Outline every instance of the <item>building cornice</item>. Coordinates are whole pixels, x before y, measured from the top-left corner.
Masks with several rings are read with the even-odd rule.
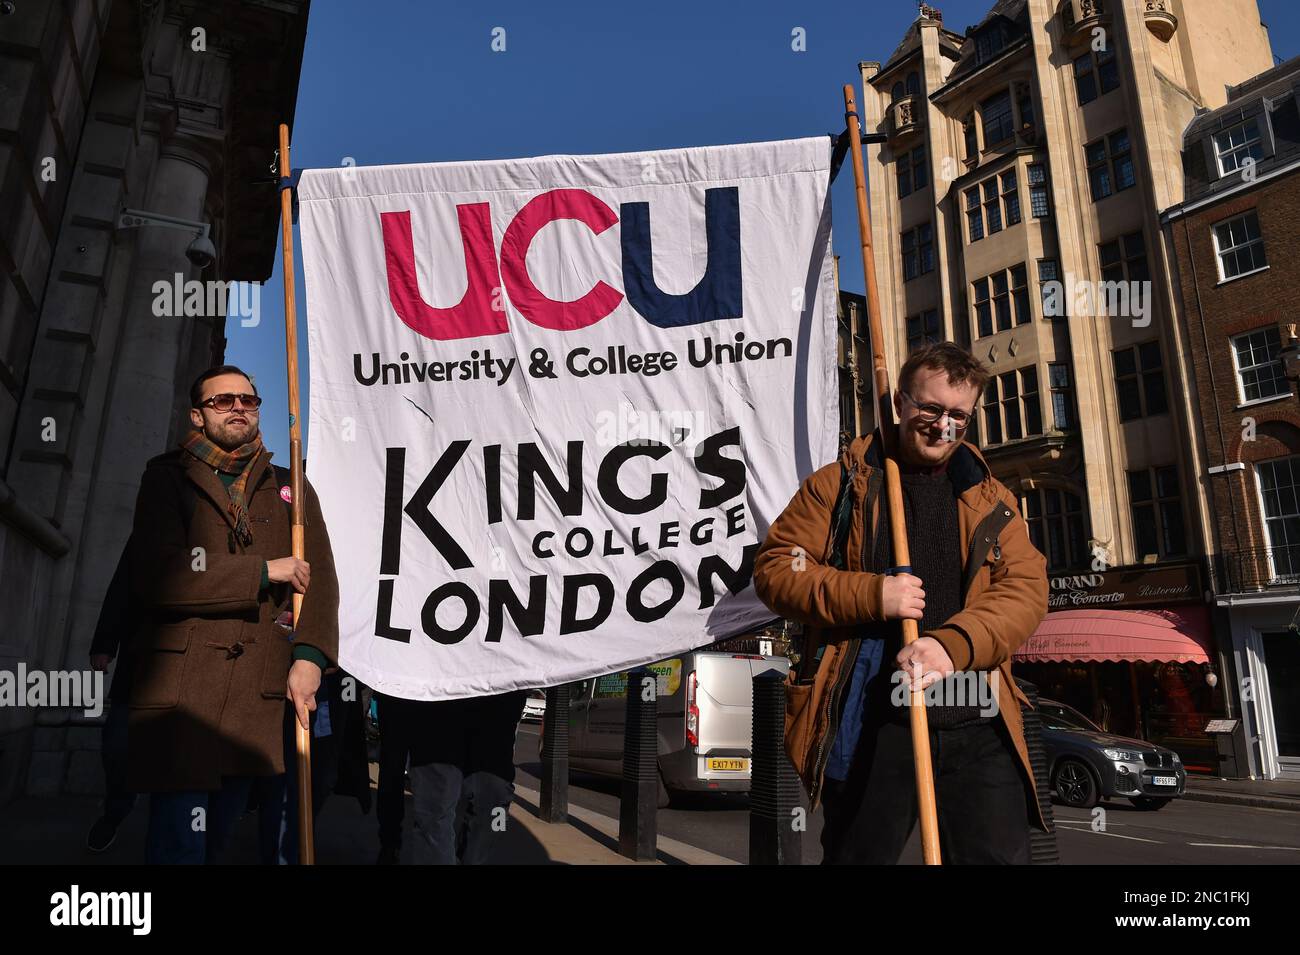
[[[1263,184],[1295,171],[1300,171],[1300,158],[1281,166],[1274,168],[1250,181],[1243,179],[1235,186],[1188,202],[1182,202],[1170,207],[1160,214],[1161,225],[1169,224],[1188,214],[1216,204],[1231,197],[1248,193]]]

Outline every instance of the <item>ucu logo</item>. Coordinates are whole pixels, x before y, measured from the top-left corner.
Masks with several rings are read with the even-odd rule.
[[[535,196],[516,214],[503,233],[499,260],[494,247],[489,202],[457,205],[457,216],[466,265],[467,289],[460,302],[447,308],[430,305],[419,291],[409,211],[380,213],[390,302],[404,324],[426,338],[443,341],[500,334],[509,331],[504,309],[493,307],[496,290],[502,286],[523,317],[539,327],[563,331],[585,328],[605,318],[626,298],[633,309],[650,324],[666,329],[743,316],[738,187],[705,190],[705,223],[708,258],[704,275],[692,290],[683,294],[668,294],[658,287],[653,274],[649,202],[620,203],[619,213],[583,189],[557,189]],[[531,242],[546,224],[565,218],[579,221],[598,237],[621,219],[622,291],[599,279],[580,297],[572,301],[554,300],[537,289],[525,265]]]

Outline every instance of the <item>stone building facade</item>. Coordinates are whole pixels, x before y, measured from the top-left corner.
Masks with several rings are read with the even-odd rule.
[[[1213,6],[1132,0],[1000,0],[979,25],[958,34],[945,28],[936,9],[924,8],[886,64],[863,63],[864,123],[889,139],[867,147],[875,248],[891,373],[917,342],[941,337],[969,344],[999,378],[981,404],[979,439],[997,474],[1027,496],[1050,488],[1068,494],[1068,520],[1042,538],[1054,570],[1088,568],[1098,546],[1115,566],[1193,554],[1184,513],[1177,527],[1134,528],[1129,472],[1178,467],[1172,490],[1182,512],[1191,488],[1182,467],[1188,436],[1174,399],[1180,390],[1169,332],[1177,296],[1163,262],[1159,211],[1182,198],[1181,134],[1198,110],[1223,104],[1225,87],[1271,66],[1270,46],[1253,0],[1230,0]],[[1107,314],[1103,281],[1150,283],[1150,300],[1117,302],[1143,314]],[[1045,286],[1061,282],[1058,296]]]
[[[273,163],[279,122],[292,123],[308,15],[308,0],[15,0],[0,10],[0,486],[0,672],[84,670],[99,608],[128,533],[144,462],[175,444],[193,376],[225,354],[224,309],[183,317],[158,316],[155,282],[265,280],[273,270],[279,207]],[[21,792],[94,791],[99,787],[96,727],[77,710],[0,706],[0,804]],[[191,227],[125,227],[120,217],[127,208],[195,224]],[[211,262],[201,269],[186,255],[206,223],[211,244]]]

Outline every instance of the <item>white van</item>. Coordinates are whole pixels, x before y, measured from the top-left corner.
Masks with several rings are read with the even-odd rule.
[[[658,694],[660,806],[666,806],[671,795],[678,792],[748,792],[750,787],[752,722],[752,679],[759,673],[775,669],[783,679],[790,666],[786,657],[697,650],[648,666],[658,676]],[[572,687],[570,718],[570,766],[575,770],[621,778],[626,706],[626,671],[579,682]]]

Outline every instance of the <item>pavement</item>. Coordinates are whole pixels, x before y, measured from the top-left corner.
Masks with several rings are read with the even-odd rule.
[[[661,865],[738,864],[734,860],[659,834],[657,859],[637,862],[618,854],[618,818],[571,803],[567,823],[549,824],[539,818],[540,793],[526,785],[519,785],[493,863],[511,865]],[[94,796],[62,796],[54,797],[22,797],[5,806],[0,816],[0,865],[141,865],[147,821],[146,800],[141,799],[120,828],[116,842],[103,854],[90,854],[84,847],[85,833],[99,815],[100,801]],[[374,863],[379,847],[376,816],[362,814],[355,799],[332,796],[321,810],[317,823],[317,863],[324,865],[368,865]],[[257,864],[256,815],[248,813],[238,822],[226,861],[232,864]],[[411,806],[408,796],[405,845],[410,845]]]
[[[1188,775],[1184,799],[1300,812],[1300,781],[1235,779],[1228,779]]]
[[[1055,806],[1063,862],[1077,864],[1175,862],[1185,864],[1271,862],[1300,851],[1300,781],[1233,780],[1191,775],[1184,797],[1157,813],[1137,813],[1123,801],[1106,804],[1105,825],[1098,825],[1097,814]],[[520,865],[614,865],[745,864],[748,853],[748,810],[746,798],[703,795],[660,811],[656,860],[637,863],[618,854],[619,782],[577,773],[571,777],[569,817],[566,823],[550,824],[540,820],[537,727],[525,723],[518,734],[516,797],[493,862]],[[116,843],[104,854],[92,855],[84,849],[85,833],[100,811],[96,796],[22,797],[0,809],[0,864],[141,864],[147,816],[143,798],[122,826]],[[335,796],[322,808],[317,824],[317,860],[323,865],[372,865],[379,849],[376,816],[362,814],[355,799]],[[256,864],[256,819],[251,812],[239,822],[227,860],[233,864]],[[811,812],[804,840],[804,864],[819,861],[820,812]],[[914,837],[901,861],[920,862],[919,840]],[[408,796],[405,843],[409,846],[412,813]]]
[[[637,863],[618,854],[618,820],[610,816],[570,803],[567,824],[548,824],[537,818],[540,794],[531,789],[516,785],[516,804],[512,813],[547,850],[552,863],[569,864],[635,864],[738,865],[736,861],[659,833],[657,841],[658,857],[654,862]]]

